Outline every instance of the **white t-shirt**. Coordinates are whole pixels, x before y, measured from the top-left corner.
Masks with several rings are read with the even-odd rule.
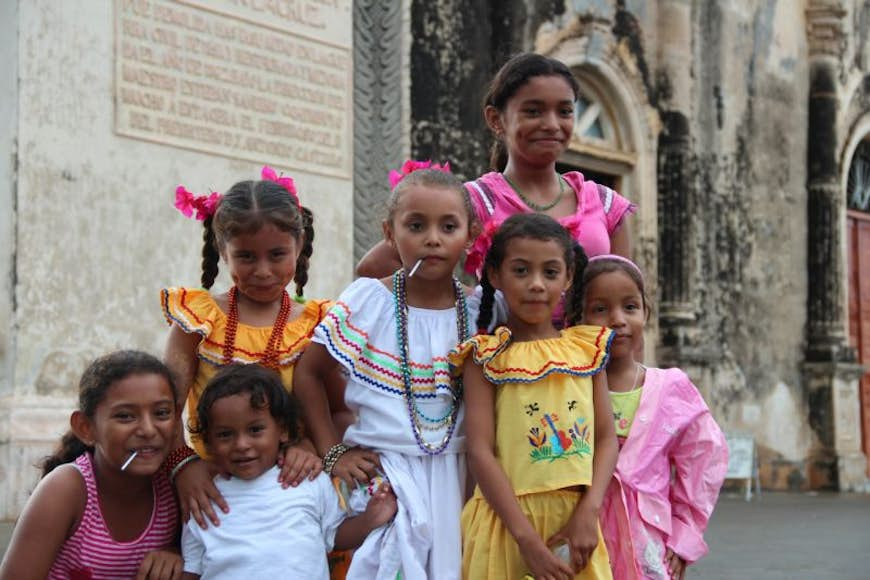
[[[325,579],[329,577],[326,554],[332,548],[336,531],[347,515],[340,507],[338,495],[327,476],[321,473],[314,481],[304,480],[299,486],[282,489],[278,481],[279,468],[275,466],[254,480],[216,478],[215,483],[231,510],[226,514],[219,511],[220,525],[202,530],[192,518],[183,528],[182,545],[185,572],[197,574],[203,578],[235,580],[240,579],[270,580],[281,578]]]

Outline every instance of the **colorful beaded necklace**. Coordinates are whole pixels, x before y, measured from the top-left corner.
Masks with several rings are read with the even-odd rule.
[[[446,449],[454,432],[462,398],[463,386],[461,378],[455,380],[455,386],[451,389],[452,399],[450,408],[444,416],[439,418],[429,417],[420,410],[413,391],[411,366],[408,350],[408,312],[406,282],[406,274],[404,269],[398,269],[393,276],[397,338],[403,382],[403,392],[413,433],[418,447],[428,455],[438,455]],[[470,335],[468,328],[468,310],[464,291],[458,279],[454,277],[453,282],[456,301],[457,328],[459,342],[467,340]],[[423,437],[423,431],[436,431],[447,425],[447,431],[439,444],[428,443]]]
[[[292,304],[286,289],[283,293],[281,304],[262,358],[258,362],[268,368],[279,371],[278,359],[278,347],[292,309]],[[229,291],[228,318],[223,351],[223,364],[228,365],[232,363],[235,343],[235,339],[239,322],[238,303],[238,289],[234,285]]]

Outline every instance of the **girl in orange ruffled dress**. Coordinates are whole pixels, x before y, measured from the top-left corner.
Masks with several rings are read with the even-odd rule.
[[[204,221],[201,288],[169,288],[161,291],[163,313],[171,326],[164,359],[178,377],[179,400],[186,400],[190,417],[194,422],[196,406],[207,382],[223,365],[257,363],[278,371],[287,390],[291,390],[294,366],[330,303],[324,300],[304,300],[301,295],[307,281],[314,234],[312,212],[300,204],[292,178],[277,176],[271,168],[264,167],[260,181],[240,181],[223,194],[195,196],[181,186],[176,190],[176,207],[186,215]],[[212,502],[226,512],[229,508],[213,483],[214,469],[205,461],[196,461],[206,453],[201,441],[193,435],[191,450],[180,438],[168,461],[171,477],[177,487],[183,514],[193,516],[203,529],[209,519],[214,526],[220,524]],[[281,480],[287,485],[296,485],[306,477],[313,479],[321,470],[322,462],[308,441],[303,439],[285,450]],[[216,294],[209,291],[217,275],[221,258],[228,269],[233,285],[228,291]],[[295,281],[296,299],[289,296],[285,286]]]

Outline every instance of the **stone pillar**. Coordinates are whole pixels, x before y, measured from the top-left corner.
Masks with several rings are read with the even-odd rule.
[[[866,474],[867,461],[861,450],[862,444],[859,399],[859,382],[863,372],[861,364],[834,362],[809,362],[802,365],[808,400],[810,426],[818,436],[818,443],[809,453],[807,473],[809,488],[814,489],[834,489],[842,491],[870,491]]]
[[[358,262],[364,253],[382,239],[381,223],[388,194],[388,173],[401,165],[403,154],[403,135],[405,127],[403,76],[407,75],[402,38],[403,20],[403,2],[388,0],[355,0],[353,4],[354,40],[354,263]]]
[[[14,515],[13,501],[8,490],[11,484],[11,476],[9,468],[12,464],[13,449],[10,444],[12,407],[8,404],[14,391],[15,341],[15,309],[16,251],[15,234],[17,215],[17,165],[16,161],[18,85],[18,2],[0,3],[0,209],[0,286],[0,491],[0,519]]]
[[[692,157],[689,118],[691,114],[693,84],[691,54],[685,47],[691,45],[692,27],[691,3],[684,0],[665,0],[659,4],[659,26],[662,31],[658,37],[659,76],[667,79],[669,90],[659,103],[662,125],[658,146],[658,230],[659,234],[658,277],[661,295],[659,312],[660,332],[659,363],[668,366],[698,362],[691,353],[697,332],[695,306],[693,299],[693,282],[696,245],[693,223],[694,188],[691,169]]]
[[[837,119],[839,102],[836,77],[836,64],[829,59],[816,57],[811,62],[808,118],[807,181],[808,217],[808,274],[811,282],[808,287],[807,347],[806,356],[809,361],[854,360],[854,353],[849,352],[845,331],[846,308],[844,286],[847,278],[843,252],[843,214],[845,210],[844,193],[840,184],[838,150]]]
[[[849,346],[846,334],[846,289],[847,277],[845,257],[844,224],[846,207],[840,176],[838,123],[840,86],[838,80],[847,37],[844,20],[847,12],[838,0],[818,0],[807,7],[807,30],[810,64],[807,155],[808,252],[807,343],[803,371],[811,426],[816,436],[807,471],[810,487],[846,490],[867,489],[866,459],[861,450],[859,387],[862,367],[855,363],[855,350]]]
[[[459,175],[465,178],[474,178],[486,169],[490,139],[481,110],[481,103],[488,81],[494,73],[492,8],[489,1],[481,0],[468,1],[450,0],[434,2],[426,0],[413,0],[411,18],[411,155],[419,159],[448,160]]]

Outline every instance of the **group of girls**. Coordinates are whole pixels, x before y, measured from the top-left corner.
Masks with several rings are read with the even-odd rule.
[[[239,182],[222,195],[195,196],[179,186],[175,206],[204,223],[202,289],[176,288],[161,292],[163,313],[171,326],[163,363],[143,353],[121,352],[98,359],[85,372],[71,426],[20,519],[0,571],[0,578],[237,578],[249,572],[301,577],[362,579],[541,578],[682,578],[686,567],[706,553],[703,533],[724,476],[727,455],[722,435],[696,388],[680,370],[647,368],[638,360],[649,310],[642,273],[630,259],[626,218],[635,209],[626,199],[574,172],[559,176],[554,166],[571,138],[578,85],[562,62],[529,53],[511,59],[494,78],[483,111],[495,138],[492,172],[464,185],[446,167],[407,163],[393,185],[384,222],[384,240],[361,261],[358,278],[333,303],[302,298],[314,236],[313,216],[300,202],[293,181],[265,167],[261,180]],[[233,286],[221,295],[210,292],[221,261],[228,270]],[[482,284],[472,291],[453,275],[461,259]],[[186,402],[189,420],[182,426],[180,406]],[[285,289],[296,283],[295,299]]]

